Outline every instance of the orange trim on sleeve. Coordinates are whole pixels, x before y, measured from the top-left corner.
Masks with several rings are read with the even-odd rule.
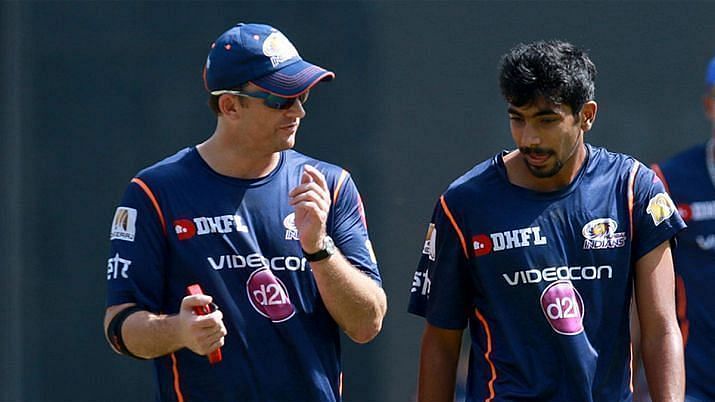
[[[145,182],[140,179],[135,177],[130,182],[135,183],[140,186],[150,199],[156,210],[158,215],[165,235],[167,234],[166,223],[163,214],[156,198],[150,188],[146,184]]]
[[[339,394],[342,398],[343,388],[343,373],[341,370],[339,377]]]
[[[486,336],[487,349],[484,355],[485,360],[486,360],[490,367],[491,374],[491,378],[488,383],[489,397],[485,399],[485,402],[491,402],[495,397],[494,383],[497,377],[496,369],[490,357],[492,350],[492,345],[491,332],[488,324],[484,317],[480,313],[475,307],[475,315],[482,325],[484,329]]]
[[[177,361],[175,354],[171,352],[170,356],[172,361],[172,370],[174,377],[174,389],[177,396],[177,402],[184,402],[184,398],[180,388],[180,384],[179,377]]]
[[[685,285],[682,276],[676,274],[676,287],[675,291],[676,295],[676,309],[678,321],[680,327],[684,348],[687,344],[689,333],[689,322],[687,318],[687,299]]]
[[[629,225],[630,233],[630,238],[633,239],[634,232],[633,221],[633,215],[635,191],[635,178],[640,165],[641,163],[635,162],[630,172],[628,184],[628,190],[627,194],[628,198]]]
[[[633,393],[635,389],[634,384],[634,365],[633,358],[634,360],[633,344],[631,340],[630,345],[630,350],[629,348],[630,353],[629,362],[629,375],[630,377],[629,386],[631,393]]]
[[[333,200],[333,204],[337,203],[340,191],[348,175],[348,173],[346,170],[342,170],[342,172],[335,189],[334,191]]]
[[[670,193],[670,191],[668,183],[661,169],[657,163],[651,164],[651,168],[660,179],[662,182],[667,192]]]
[[[460,240],[461,244],[465,257],[465,258],[469,259],[469,255],[468,253],[465,239],[454,218],[448,207],[445,199],[443,195],[440,198],[440,202],[442,207],[444,211],[454,228]]]

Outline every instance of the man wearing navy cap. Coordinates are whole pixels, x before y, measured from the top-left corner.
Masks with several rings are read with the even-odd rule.
[[[653,167],[660,177],[671,195],[688,227],[679,238],[678,246],[674,252],[676,279],[677,311],[685,350],[686,380],[686,402],[715,401],[715,305],[715,298],[711,295],[715,281],[715,57],[707,67],[703,100],[706,118],[711,122],[711,138],[705,143],[692,147]]]
[[[279,31],[267,25],[238,24],[221,35],[212,46],[205,64],[204,79],[217,120],[215,131],[204,143],[183,150],[139,172],[130,183],[114,217],[110,233],[111,247],[107,273],[108,289],[105,332],[115,352],[141,359],[153,359],[157,382],[157,401],[270,401],[318,402],[341,401],[340,330],[357,343],[367,343],[379,333],[386,310],[386,298],[369,237],[361,198],[351,176],[340,167],[311,158],[292,150],[310,90],[319,82],[331,80],[335,74],[303,60],[289,40]],[[187,286],[198,284],[205,295],[187,295]]]
[[[675,312],[674,280],[670,241],[685,226],[663,186],[653,172],[633,158],[585,143],[584,138],[594,125],[598,107],[595,98],[596,67],[584,51],[564,41],[543,41],[516,45],[502,57],[499,80],[516,149],[498,153],[455,180],[438,199],[411,288],[410,311],[426,318],[421,350],[418,395],[419,402],[452,402],[463,330],[468,324],[471,344],[465,401],[516,402],[631,402],[629,308],[633,292],[637,296],[642,324],[642,351],[656,401],[682,401],[684,380],[682,350]]]

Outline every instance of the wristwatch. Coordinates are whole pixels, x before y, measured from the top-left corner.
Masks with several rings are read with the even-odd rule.
[[[322,249],[314,253],[308,253],[303,248],[303,254],[305,258],[308,262],[314,262],[323,260],[331,256],[335,253],[336,249],[333,239],[329,236],[325,236],[323,239]]]

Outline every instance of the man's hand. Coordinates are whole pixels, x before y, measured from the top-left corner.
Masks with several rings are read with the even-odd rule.
[[[179,327],[181,340],[185,347],[200,355],[208,355],[224,345],[224,337],[228,334],[222,319],[224,315],[218,309],[207,315],[196,315],[193,308],[210,304],[212,300],[211,296],[205,295],[192,295],[184,297],[181,304],[179,315]]]
[[[313,253],[320,251],[323,246],[323,240],[326,235],[326,223],[331,203],[329,190],[324,175],[315,167],[308,165],[304,165],[299,185],[289,192],[290,204],[295,210],[295,224],[298,231],[301,245],[306,252]]]

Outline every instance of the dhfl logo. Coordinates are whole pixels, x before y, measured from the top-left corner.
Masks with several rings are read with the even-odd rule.
[[[184,240],[192,238],[196,233],[196,229],[194,224],[191,220],[185,219],[181,219],[174,221],[174,228],[176,233],[179,240]]]
[[[472,245],[475,256],[481,256],[491,253],[493,245],[491,240],[488,236],[483,234],[479,234],[472,237]]]
[[[693,213],[692,212],[692,208],[687,204],[679,204],[677,205],[678,211],[684,221],[689,221],[692,217]]]
[[[202,235],[212,233],[218,233],[222,234],[234,232],[249,232],[248,228],[244,223],[241,215],[225,215],[213,217],[199,217],[191,219],[178,219],[174,221],[174,229],[179,240],[186,240],[198,235]]]
[[[540,227],[536,226],[488,234],[480,234],[472,236],[472,246],[475,257],[482,256],[490,253],[535,245],[543,245],[547,244],[547,238],[541,234]]]

